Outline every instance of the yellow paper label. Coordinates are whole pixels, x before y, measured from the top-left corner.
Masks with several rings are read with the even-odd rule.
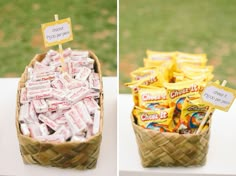
[[[209,83],[205,88],[202,93],[201,96],[202,101],[206,104],[215,108],[218,109],[225,111],[228,111],[232,104],[235,98],[235,90],[230,88],[221,86],[215,83]]]
[[[43,35],[44,43],[45,47],[49,47],[51,46],[60,44],[73,40],[73,37],[71,23],[71,19],[69,18],[65,18],[67,19],[64,19],[52,22],[46,23],[41,25]]]

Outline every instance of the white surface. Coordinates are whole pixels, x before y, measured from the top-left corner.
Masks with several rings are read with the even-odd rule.
[[[37,165],[25,165],[22,160],[19,149],[19,146],[16,133],[15,122],[15,108],[17,84],[19,79],[15,78],[9,79],[0,79],[0,175],[27,176],[94,176],[102,176],[106,175],[111,176],[115,176],[117,171],[116,168],[116,158],[117,144],[116,135],[117,127],[116,129],[117,99],[117,89],[117,78],[113,77],[103,77],[104,93],[104,124],[101,147],[96,169],[81,171],[73,169],[64,169],[49,167],[45,167]]]
[[[235,111],[236,107],[236,101],[232,106],[228,113],[216,110],[213,116],[210,141],[208,154],[207,159],[205,166],[199,167],[191,167],[187,168],[181,167],[174,167],[144,168],[142,167],[140,158],[138,153],[138,149],[133,129],[131,125],[130,115],[133,105],[132,96],[130,95],[121,94],[119,97],[119,168],[120,176],[187,176],[205,176],[203,175],[211,176],[215,175],[222,176],[236,176],[236,115]]]

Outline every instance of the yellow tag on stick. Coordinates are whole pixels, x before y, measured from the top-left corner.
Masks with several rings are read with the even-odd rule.
[[[210,106],[227,112],[231,106],[235,98],[235,90],[227,87],[224,87],[215,83],[211,83],[207,84],[201,95],[202,102]]]
[[[48,47],[61,44],[69,41],[73,40],[73,36],[71,24],[71,20],[70,18],[66,18],[66,19],[59,20],[52,22],[46,23],[41,25],[44,41],[45,48],[46,47]]]

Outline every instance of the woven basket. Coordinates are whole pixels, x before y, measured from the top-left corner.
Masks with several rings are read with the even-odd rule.
[[[189,166],[204,165],[206,160],[206,156],[208,151],[208,144],[209,140],[210,132],[209,128],[204,132],[197,135],[195,134],[180,134],[176,133],[160,132],[153,130],[149,129],[145,129],[135,124],[135,120],[132,114],[131,116],[132,124],[136,137],[136,141],[138,145],[140,157],[141,157],[143,167],[171,166],[185,166],[185,167]]]
[[[100,123],[100,127],[99,132],[95,135],[91,137],[84,142],[69,142],[59,143],[41,142],[29,137],[22,135],[20,131],[18,118],[19,120],[20,102],[20,88],[24,87],[27,80],[27,66],[21,77],[18,85],[17,96],[16,119],[16,124],[17,134],[18,138],[22,157],[25,164],[30,164],[49,165],[54,167],[69,168],[75,168],[81,170],[87,169],[91,169],[96,167],[97,159],[99,154],[100,146],[102,138],[103,118],[103,95],[102,80],[100,64],[98,59],[94,53],[90,51],[89,53],[90,57],[95,60],[95,67],[94,65],[95,72],[99,73],[100,80],[101,84],[100,95],[100,102],[99,102],[101,109]],[[32,66],[36,61],[42,61],[46,54],[37,54],[32,60],[28,66]]]

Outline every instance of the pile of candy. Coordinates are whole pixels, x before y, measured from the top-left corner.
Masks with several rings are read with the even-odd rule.
[[[89,57],[89,51],[77,51],[69,48],[60,53],[51,49],[46,55],[42,62],[35,62],[34,66],[28,68],[28,79],[25,83],[25,87],[21,88],[20,100],[21,106],[20,105],[19,123],[22,134],[36,139],[40,141],[54,142],[77,141],[84,141],[88,138],[98,133],[100,124],[100,108],[99,104],[100,94],[100,83],[99,74],[94,72],[94,60]],[[64,61],[60,60],[64,57]]]
[[[126,86],[131,87],[135,106],[133,110],[133,114],[136,123],[144,128],[153,129],[162,132],[193,133],[196,131],[200,124],[209,107],[201,102],[200,95],[206,84],[208,82],[213,79],[213,66],[206,66],[207,59],[205,54],[191,54],[179,52],[159,52],[147,50],[147,58],[144,59],[144,67],[143,67],[131,72],[131,76],[132,82],[126,84]]]

